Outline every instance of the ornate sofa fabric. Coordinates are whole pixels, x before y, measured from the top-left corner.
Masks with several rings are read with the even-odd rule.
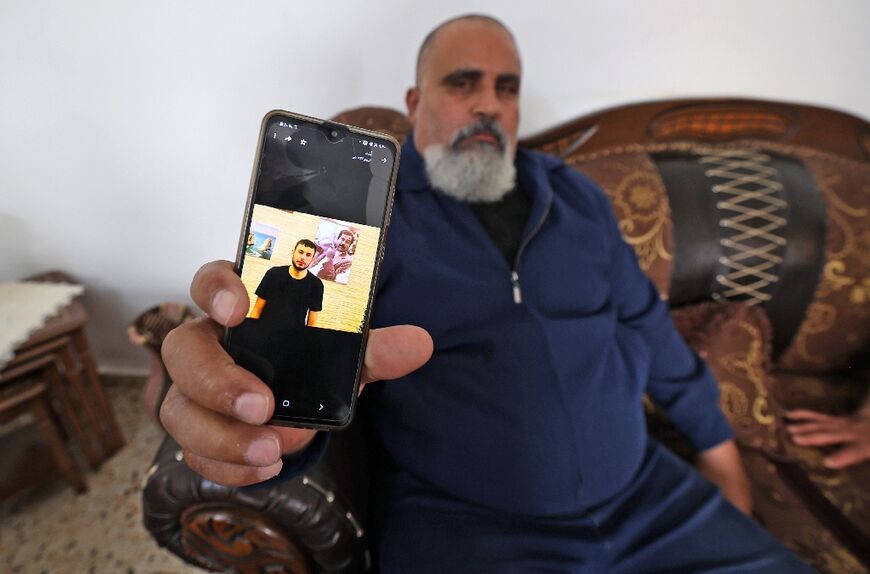
[[[785,408],[806,407],[839,414],[853,411],[870,384],[870,124],[850,115],[820,108],[780,103],[730,99],[666,101],[626,106],[587,116],[521,142],[525,146],[553,153],[600,183],[610,197],[625,238],[634,247],[643,268],[672,306],[675,323],[689,343],[707,360],[720,382],[722,408],[732,423],[753,488],[756,518],[787,546],[824,573],[870,572],[870,463],[835,472],[822,467],[820,450],[796,447],[787,440],[782,423]],[[364,572],[368,566],[366,441],[357,422],[350,430],[337,434],[325,459],[307,475],[275,487],[252,491],[223,488],[198,478],[182,464],[178,447],[168,438],[158,453],[143,492],[145,523],[159,544],[203,567],[244,572]],[[401,141],[410,128],[404,115],[382,108],[364,108],[340,114],[335,120],[393,133]],[[650,428],[678,452],[691,457],[672,427],[650,406]]]

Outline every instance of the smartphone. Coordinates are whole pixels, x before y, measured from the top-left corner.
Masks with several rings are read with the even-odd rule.
[[[284,111],[271,111],[263,119],[236,259],[236,269],[250,297],[249,311],[243,323],[227,330],[224,346],[238,364],[260,377],[273,391],[276,405],[271,424],[327,429],[342,428],[351,422],[358,393],[374,292],[391,208],[398,166],[399,145],[392,136]]]

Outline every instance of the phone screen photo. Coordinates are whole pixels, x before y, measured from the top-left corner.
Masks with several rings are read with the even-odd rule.
[[[388,136],[285,112],[271,112],[264,120],[236,264],[251,301],[245,322],[228,330],[225,345],[236,362],[262,379],[273,391],[276,405],[272,423],[331,428],[344,426],[350,421],[357,394],[373,294],[397,169],[397,142]]]

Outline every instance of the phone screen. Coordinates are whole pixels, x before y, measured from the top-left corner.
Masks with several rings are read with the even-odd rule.
[[[259,154],[236,264],[251,301],[245,322],[227,332],[226,347],[237,363],[259,376],[273,390],[276,406],[273,421],[318,426],[341,426],[349,422],[356,396],[375,281],[392,196],[397,150],[394,140],[362,133],[342,125],[273,112],[264,119]]]

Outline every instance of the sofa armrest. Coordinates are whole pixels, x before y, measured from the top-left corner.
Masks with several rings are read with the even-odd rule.
[[[162,444],[144,481],[142,499],[144,525],[159,544],[190,563],[213,571],[310,573],[315,572],[346,573],[366,571],[370,564],[367,535],[363,525],[364,513],[355,510],[351,492],[345,491],[338,476],[346,462],[343,458],[348,438],[333,439],[324,458],[306,474],[287,481],[258,488],[229,488],[205,480],[187,467],[180,448],[169,436]]]

